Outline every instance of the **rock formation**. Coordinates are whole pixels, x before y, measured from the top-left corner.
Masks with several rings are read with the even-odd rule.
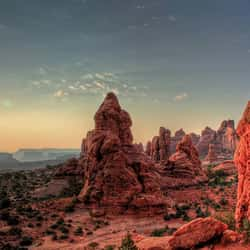
[[[159,136],[157,136],[153,137],[152,142],[153,143],[148,143],[148,147],[147,152],[149,153],[150,151],[151,158],[156,162],[162,162],[167,161],[170,155],[171,134],[170,130],[167,129],[163,127],[160,127],[159,132]],[[151,145],[151,151],[149,148]]]
[[[239,144],[235,153],[235,163],[237,167],[238,173],[238,182],[237,203],[235,215],[236,222],[238,227],[240,227],[244,219],[250,220],[250,162],[250,101],[249,101],[245,111],[242,118],[239,123],[237,129],[237,133],[240,138]]]
[[[170,149],[171,153],[174,153],[176,149],[177,144],[179,143],[186,134],[184,130],[182,129],[176,131],[174,136],[171,139],[171,147]]]
[[[226,153],[234,153],[236,148],[238,139],[237,136],[235,129],[234,121],[232,120],[226,120],[222,122],[220,127],[217,132],[217,140],[221,143],[222,147],[222,151],[223,151]]]
[[[144,250],[156,249],[161,250],[196,249],[201,249],[199,246],[210,246],[202,248],[203,249],[210,249],[212,240],[221,241],[228,243],[228,239],[232,239],[232,242],[238,242],[238,234],[226,229],[229,227],[225,224],[211,217],[206,218],[199,218],[192,221],[184,225],[177,230],[172,236],[154,237],[145,237],[138,235],[134,235],[133,238],[136,243],[137,247]],[[230,249],[226,247],[222,249]]]
[[[216,162],[218,159],[216,149],[214,144],[209,144],[209,148],[208,153],[205,160],[209,162],[210,163]]]
[[[166,168],[170,170],[172,169],[174,175],[181,177],[185,177],[192,178],[198,175],[204,175],[204,173],[201,167],[201,163],[199,159],[199,155],[196,149],[193,144],[190,136],[189,135],[185,135],[182,140],[178,143],[176,149],[176,153],[172,155],[169,159],[168,167],[167,165]]]
[[[152,145],[151,141],[148,141],[146,147],[146,151],[145,151],[147,156],[151,157],[151,151]]]
[[[159,146],[159,136],[154,136],[152,140],[151,147],[151,156],[152,160],[156,161],[154,162],[159,162],[160,160],[159,149],[160,151]]]
[[[225,161],[221,163],[212,169],[214,171],[222,171],[228,176],[235,176],[237,172],[235,166],[234,161],[230,160],[226,160],[228,161]]]
[[[136,149],[139,153],[143,153],[144,152],[144,148],[142,143],[135,143],[134,145]]]
[[[216,131],[208,127],[207,127],[203,130],[200,138],[196,146],[198,150],[201,157],[205,157],[208,153],[210,144],[214,144],[214,152],[216,152],[217,156],[220,156],[226,158],[230,158],[234,153],[237,145],[238,139],[235,129],[233,120],[226,120],[221,123],[220,128]]]
[[[202,131],[201,136],[199,142],[197,144],[197,148],[199,153],[201,157],[205,157],[208,153],[209,147],[210,144],[214,144],[216,140],[216,131],[208,127],[207,127]]]
[[[209,218],[199,218],[195,220],[194,220],[178,229],[173,235],[173,237],[169,240],[168,244],[169,242],[170,249],[192,249],[196,246],[200,244],[205,243],[212,239],[222,237],[224,232],[227,230],[228,226],[225,224],[211,217],[207,217]]]
[[[190,135],[193,145],[197,145],[198,141],[199,142],[200,137],[201,136],[194,133],[190,133]]]
[[[132,143],[133,139],[131,131],[132,122],[129,114],[121,108],[117,98],[113,93],[109,93],[95,115],[95,130],[88,132],[84,147],[86,151],[82,162],[85,173],[85,184],[79,196],[86,204],[99,206],[113,208],[113,211],[118,209],[139,208],[144,208],[148,212],[152,208],[157,207],[158,211],[166,205],[160,187],[160,177],[157,170],[144,153],[139,152]]]

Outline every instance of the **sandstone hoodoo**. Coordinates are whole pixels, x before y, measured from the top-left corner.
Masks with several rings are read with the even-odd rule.
[[[215,145],[213,144],[209,144],[209,148],[208,153],[206,157],[206,161],[210,162],[208,163],[213,163],[217,161],[218,159]]]
[[[238,184],[237,203],[235,215],[236,222],[238,227],[240,227],[244,219],[250,220],[250,177],[249,179],[250,173],[250,101],[249,101],[245,111],[242,118],[239,123],[237,129],[237,133],[240,138],[239,144],[235,153],[235,163],[237,167],[238,173]]]
[[[179,143],[186,134],[184,130],[182,129],[180,129],[176,131],[174,136],[172,137],[171,138],[171,153],[174,153],[176,149],[177,144]]]
[[[176,153],[172,155],[169,159],[169,167],[167,168],[171,169],[172,167],[173,172],[176,176],[189,177],[191,178],[197,176],[204,176],[204,173],[201,167],[201,163],[199,159],[199,155],[196,149],[193,144],[190,136],[189,135],[185,135],[182,140],[178,143],[176,149]]]
[[[117,98],[113,93],[109,93],[95,115],[95,130],[88,132],[84,146],[85,154],[82,164],[85,172],[85,184],[79,196],[86,204],[92,205],[96,205],[104,207],[116,207],[116,209],[139,208],[144,208],[161,207],[165,207],[165,200],[162,194],[160,186],[160,177],[156,169],[148,157],[139,150],[137,146],[133,145],[133,137],[131,131],[132,121],[129,114],[121,108]]]
[[[226,153],[234,153],[235,150],[237,145],[238,140],[236,131],[235,130],[234,120],[226,120],[222,122],[220,127],[217,132],[217,136],[218,140],[221,144],[222,148],[222,151]]]
[[[170,155],[171,134],[170,130],[167,129],[163,127],[160,127],[159,132],[159,136],[155,136],[152,141],[152,143],[148,144],[148,148],[149,147],[151,146],[151,150],[148,149],[147,151],[150,152],[151,158],[156,162],[162,162],[167,161]]]
[[[207,127],[202,131],[200,139],[197,145],[197,148],[201,156],[204,157],[208,154],[209,146],[210,144],[214,144],[214,143],[216,140],[216,131],[208,127]]]

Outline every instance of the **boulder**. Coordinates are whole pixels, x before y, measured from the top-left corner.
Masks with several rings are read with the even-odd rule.
[[[225,224],[211,217],[206,217],[208,218],[199,218],[190,222],[190,223],[186,224],[178,229],[173,235],[173,236],[168,242],[169,245],[173,250],[178,249],[191,249],[201,244],[204,244],[213,239],[216,239],[222,237],[223,233],[227,230],[228,226]]]

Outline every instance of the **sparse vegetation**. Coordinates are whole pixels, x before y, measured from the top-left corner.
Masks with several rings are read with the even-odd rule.
[[[99,246],[99,243],[95,242],[93,242],[88,245],[89,248],[94,250],[95,249]]]
[[[75,231],[74,234],[77,236],[82,236],[83,234],[83,232],[82,227],[78,227]]]
[[[228,211],[230,212],[224,212],[223,214],[219,215],[216,216],[216,220],[217,219],[228,225],[228,228],[231,230],[235,230],[235,223],[234,212],[232,211]]]
[[[28,246],[32,245],[33,241],[33,238],[28,236],[25,236],[21,239],[20,244],[22,246]]]
[[[138,249],[135,244],[133,240],[132,239],[131,235],[128,233],[124,239],[123,239],[120,248],[119,246],[119,250],[138,250]]]

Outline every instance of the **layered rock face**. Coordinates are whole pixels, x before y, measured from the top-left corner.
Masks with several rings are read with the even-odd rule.
[[[222,122],[220,127],[217,132],[217,140],[221,143],[222,149],[225,153],[231,153],[235,151],[237,144],[238,140],[237,135],[235,128],[234,121],[232,120],[226,120]]]
[[[152,141],[152,143],[148,144],[148,148],[149,147],[151,146],[151,150],[147,149],[148,153],[150,150],[150,154],[153,160],[157,162],[162,162],[168,160],[168,159],[170,155],[171,134],[170,130],[167,129],[163,127],[160,127],[159,132],[159,136],[155,136]]]
[[[171,153],[174,153],[176,149],[177,144],[179,143],[186,134],[184,130],[182,129],[176,131],[174,136],[171,139],[171,145],[170,149]]]
[[[216,138],[216,131],[208,127],[207,127],[202,131],[200,139],[196,146],[197,146],[198,151],[202,157],[205,157],[208,153],[210,143],[211,144],[215,144]]]
[[[182,140],[178,143],[176,149],[176,153],[172,155],[169,159],[169,163],[168,164],[167,169],[171,170],[172,169],[174,175],[181,177],[187,177],[192,178],[195,176],[200,175],[204,176],[204,173],[201,167],[201,163],[199,159],[199,155],[197,150],[196,149],[193,144],[190,136],[189,135],[185,135]]]
[[[226,156],[228,155],[229,157],[233,155],[235,151],[238,142],[238,138],[235,129],[233,120],[226,120],[221,123],[220,128],[216,131],[208,127],[207,127],[203,130],[200,138],[196,146],[198,150],[201,157],[205,157],[208,154],[209,150],[209,145],[213,143],[214,151],[218,154],[216,155]]]
[[[240,227],[244,219],[250,220],[250,101],[249,101],[245,111],[242,118],[239,123],[237,129],[237,133],[240,138],[239,144],[235,153],[235,163],[237,167],[238,173],[238,182],[237,203],[235,215],[236,222],[238,227]]]
[[[209,148],[208,153],[205,160],[209,162],[210,163],[216,162],[218,160],[216,148],[214,144],[209,144]]]
[[[95,116],[95,129],[88,133],[84,144],[85,153],[82,162],[85,172],[85,184],[79,196],[79,198],[84,200],[86,204],[97,204],[103,207],[121,207],[124,209],[130,207],[138,208],[157,207],[164,207],[164,199],[161,192],[160,185],[160,177],[153,165],[143,152],[142,154],[136,145],[132,144],[133,139],[131,131],[132,122],[128,113],[121,108],[117,98],[113,93],[109,93],[100,107]]]

